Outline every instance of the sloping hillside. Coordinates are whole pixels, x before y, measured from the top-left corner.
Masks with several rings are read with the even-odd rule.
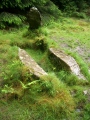
[[[24,26],[23,28],[18,29],[12,29],[8,31],[4,30],[0,30],[0,87],[0,119],[7,120],[35,120],[72,120],[89,120],[90,118],[89,114],[90,110],[90,91],[90,75],[89,71],[90,65],[90,28],[90,22],[80,19],[71,18],[67,18],[61,17],[57,22],[53,21],[43,26],[37,30],[28,31],[28,26]],[[48,47],[54,47],[64,51],[65,53],[70,55],[75,58],[80,67],[82,72],[88,80],[80,80],[74,75],[63,70],[57,71],[55,66],[53,66],[48,58]],[[28,73],[28,67],[25,67],[20,61],[18,55],[18,47],[25,49],[40,66],[50,75],[44,76],[38,80],[37,80],[36,84],[30,86],[30,83],[36,80],[32,75]]]

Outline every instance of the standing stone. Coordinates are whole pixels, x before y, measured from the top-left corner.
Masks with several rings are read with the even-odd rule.
[[[41,25],[41,17],[40,13],[36,7],[32,7],[29,12],[27,16],[28,18],[27,17],[29,25],[29,29],[38,29]]]

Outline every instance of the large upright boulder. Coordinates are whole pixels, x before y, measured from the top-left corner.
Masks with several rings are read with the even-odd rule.
[[[38,29],[41,25],[41,15],[37,8],[36,7],[32,7],[28,13],[27,17],[29,25],[29,29],[32,29],[30,30],[34,29]]]

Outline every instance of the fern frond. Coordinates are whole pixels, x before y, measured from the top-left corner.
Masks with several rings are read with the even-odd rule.
[[[0,15],[0,28],[4,28],[4,24],[6,26],[13,25],[17,26],[21,25],[24,20],[25,22],[26,17],[21,15],[17,15],[10,13],[6,12],[2,12]]]

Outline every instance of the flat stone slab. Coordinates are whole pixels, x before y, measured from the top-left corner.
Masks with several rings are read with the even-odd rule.
[[[37,77],[39,77],[43,75],[47,75],[47,73],[34,61],[30,55],[28,55],[26,51],[22,49],[19,48],[19,54],[18,52],[19,58],[24,65],[27,66],[30,72],[31,73]]]
[[[84,78],[83,74],[80,73],[80,68],[78,64],[77,63],[74,58],[68,55],[67,55],[60,50],[58,50],[54,48],[50,48],[49,51],[49,57],[53,62],[54,63],[55,61],[56,67],[57,65],[59,69],[63,69],[71,71],[71,72],[77,76],[78,76],[79,79],[84,79],[85,81],[85,76]]]

